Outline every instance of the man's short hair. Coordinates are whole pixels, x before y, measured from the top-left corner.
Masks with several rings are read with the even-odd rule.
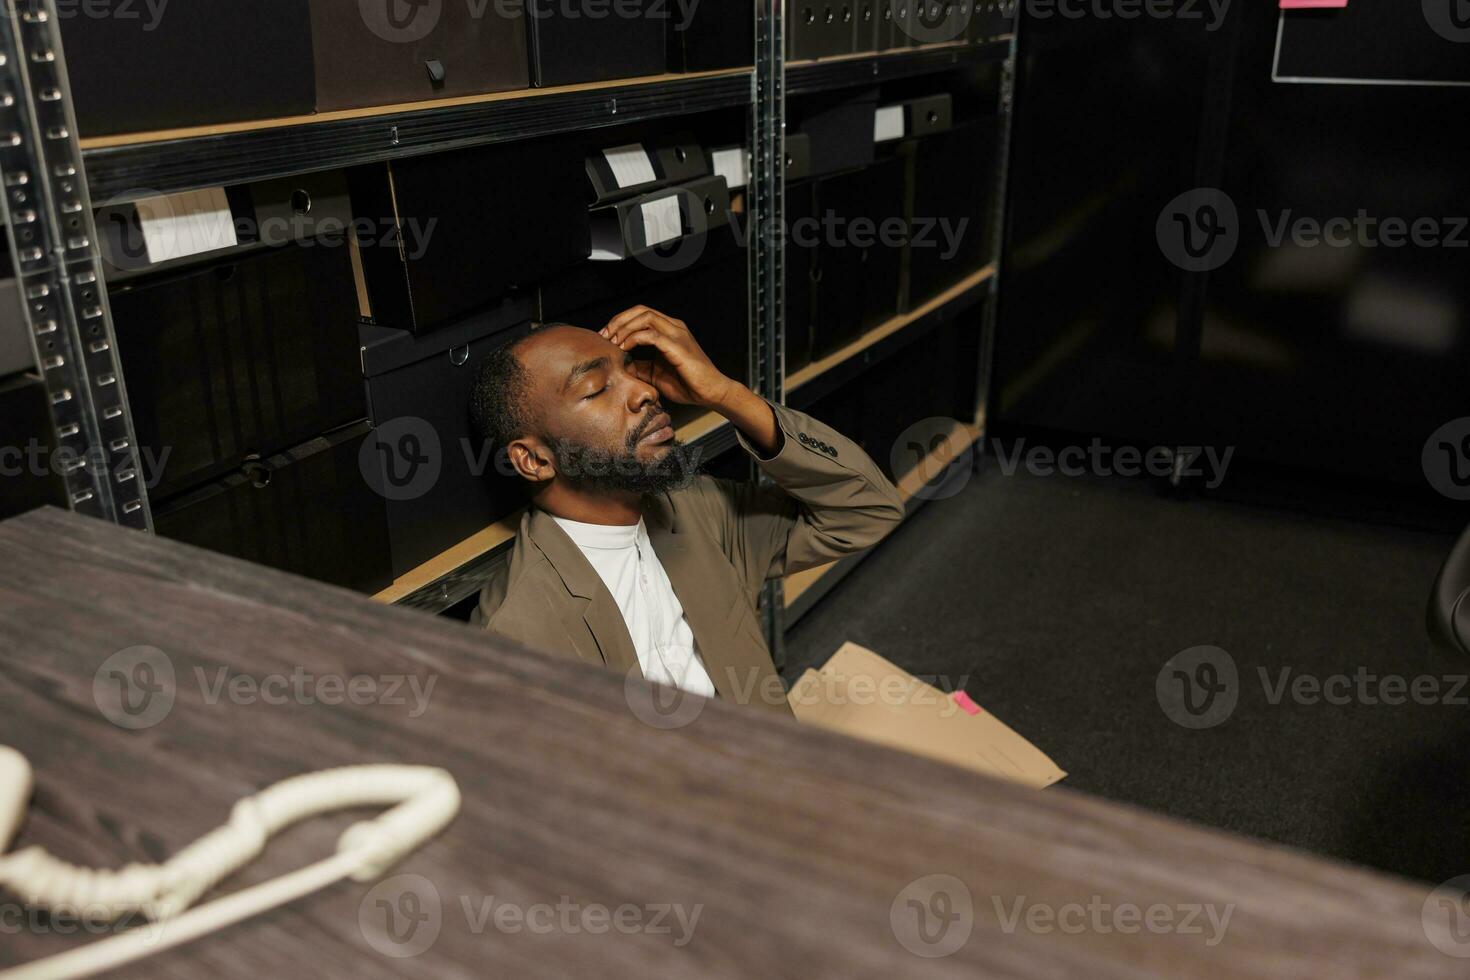
[[[498,447],[505,447],[516,438],[529,434],[536,424],[529,407],[532,379],[515,351],[537,331],[551,327],[573,325],[562,323],[548,323],[533,327],[532,332],[510,342],[486,355],[477,368],[469,409],[472,423],[481,438]]]

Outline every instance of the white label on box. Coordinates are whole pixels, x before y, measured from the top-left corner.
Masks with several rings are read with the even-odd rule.
[[[874,142],[890,141],[903,138],[905,134],[905,121],[903,105],[880,107],[875,113]]]
[[[224,189],[218,188],[140,199],[136,203],[149,263],[158,263],[235,246],[237,242],[235,225]]]
[[[644,227],[646,245],[652,246],[679,238],[681,233],[681,220],[678,196],[671,196],[642,204],[641,209]]]
[[[713,173],[717,176],[724,177],[729,188],[744,187],[748,182],[747,154],[743,146],[726,149],[716,150],[711,154]]]
[[[631,144],[602,150],[603,154],[612,172],[615,183],[620,189],[656,181],[656,177],[650,158],[641,144]]]

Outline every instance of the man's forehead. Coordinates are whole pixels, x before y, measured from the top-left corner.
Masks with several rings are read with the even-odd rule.
[[[545,385],[552,391],[559,390],[578,367],[598,358],[607,358],[612,352],[613,344],[595,331],[574,326],[558,325],[541,329],[527,336],[517,350],[518,355],[539,386]]]

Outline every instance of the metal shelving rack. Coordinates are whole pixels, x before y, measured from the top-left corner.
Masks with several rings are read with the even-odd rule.
[[[72,461],[63,474],[70,506],[79,512],[141,529],[153,527],[110,317],[93,220],[92,199],[115,203],[194,189],[256,181],[482,145],[744,106],[749,110],[750,177],[747,214],[754,232],[750,252],[750,366],[754,389],[774,401],[785,401],[783,278],[784,116],[787,96],[926,74],[989,61],[1014,63],[1015,37],[969,46],[958,44],[786,64],[782,0],[756,0],[753,67],[487,95],[437,102],[155,133],[78,139],[54,0],[14,0],[0,19],[0,162],[10,245],[38,364],[45,381],[59,451]],[[502,543],[393,598],[401,604],[438,612],[473,594],[506,551]],[[777,654],[788,619],[779,582],[763,596],[765,623]],[[735,445],[731,426],[703,426],[694,444],[708,457]],[[989,362],[988,337],[982,345],[982,399]]]

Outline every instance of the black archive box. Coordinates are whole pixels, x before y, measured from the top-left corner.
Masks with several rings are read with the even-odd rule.
[[[808,365],[812,361],[815,293],[812,280],[818,273],[817,261],[818,247],[805,238],[801,241],[788,234],[785,249],[785,333],[784,354],[786,371],[788,375]],[[785,214],[788,228],[807,227],[817,220],[816,181],[801,181],[787,184],[785,191]]]
[[[24,373],[0,378],[0,445],[20,451],[19,457],[4,460],[9,472],[0,473],[0,520],[45,505],[67,507],[65,483],[56,468],[55,443],[45,387],[35,375]]]
[[[475,376],[484,355],[528,331],[533,310],[529,299],[519,299],[423,336],[368,324],[361,327],[362,365],[371,417],[376,427],[368,443],[386,505],[394,576],[400,576],[513,512],[527,502],[522,479],[498,470],[498,447],[489,445],[473,429],[468,409]],[[438,468],[436,473],[421,478],[413,469],[416,454]]]
[[[800,61],[853,53],[856,41],[855,8],[859,0],[787,0],[786,14],[787,48],[789,59]]]
[[[311,8],[304,0],[196,0],[170,5],[155,16],[150,6],[131,0],[91,0],[86,5],[70,4],[58,16],[79,131],[85,137],[311,113],[315,107]]]
[[[322,111],[386,105],[527,88],[529,82],[527,35],[520,0],[489,0],[482,6],[455,0],[440,3],[399,5],[398,0],[362,3],[339,0],[310,0],[316,83],[316,108]],[[394,17],[406,9],[407,17]]]
[[[914,158],[911,228],[914,238],[909,248],[909,306],[917,306],[976,271],[993,258],[990,236],[990,200],[994,190],[1000,128],[996,116],[979,118],[949,131],[912,141],[905,148]]]
[[[816,293],[813,333],[813,357],[824,357],[897,314],[901,305],[901,276],[904,245],[909,234],[905,206],[905,161],[891,157],[864,169],[825,178],[817,183],[817,210],[823,226],[815,260],[814,280]]]
[[[348,173],[356,221],[369,223],[376,231],[367,239],[359,238],[358,256],[365,316],[378,325],[424,332],[499,303],[510,291],[531,289],[538,281],[588,256],[590,248],[583,146],[569,140],[551,140],[476,148],[356,168]]]
[[[1020,0],[974,0],[971,19],[969,23],[968,36],[973,43],[980,43],[1011,34],[1015,29],[1015,17]]]
[[[271,248],[124,283],[110,292],[110,303],[140,451],[163,467],[151,492],[157,499],[236,467],[249,455],[273,453],[365,415],[357,355],[356,304],[347,247],[316,245]]]
[[[546,87],[663,74],[668,66],[665,32],[678,6],[666,0],[626,0],[605,6],[602,16],[589,16],[591,9],[568,9],[563,0],[525,0],[531,80],[537,87]]]
[[[754,48],[754,0],[717,0],[711,3],[699,3],[685,16],[677,16],[669,21],[666,34],[668,43],[668,69],[673,72],[699,72],[751,65]],[[678,6],[671,2],[671,10],[679,11]]]
[[[17,279],[0,279],[0,377],[31,370],[36,366],[29,336]]]
[[[154,506],[154,523],[158,535],[322,581],[372,594],[392,584],[387,525],[383,498],[371,488],[362,470],[363,446],[370,433],[370,424],[362,420],[280,452],[252,459],[221,480]]]

